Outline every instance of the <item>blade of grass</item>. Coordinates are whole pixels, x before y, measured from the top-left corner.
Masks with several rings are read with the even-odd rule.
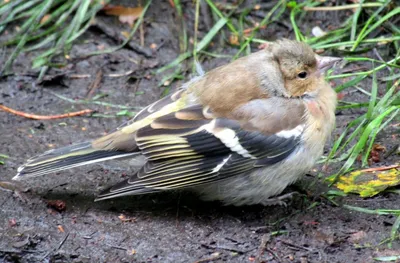
[[[196,48],[196,52],[200,52],[202,50],[210,43],[213,38],[218,32],[227,22],[226,18],[221,18],[209,31],[204,37],[198,44]],[[155,71],[156,74],[159,74],[165,71],[178,65],[183,61],[190,57],[192,53],[188,52],[185,52],[187,53],[180,54],[178,58],[173,61],[165,66]]]
[[[353,206],[347,205],[343,205],[344,208],[354,211],[370,214],[379,215],[394,215],[399,216],[400,214],[400,210],[390,209],[379,209],[373,210],[365,208]]]
[[[373,113],[376,102],[377,96],[378,87],[376,78],[376,74],[374,71],[373,75],[372,86],[371,92],[371,96],[369,105],[368,110],[366,114],[366,119],[369,121]]]
[[[362,76],[358,76],[355,78],[336,87],[335,89],[336,93],[338,93],[350,87],[352,87],[360,82],[368,76],[366,75],[360,75]]]
[[[384,10],[391,1],[390,0],[386,0],[384,4],[376,11],[371,15],[360,32],[354,44],[351,49],[351,51],[354,51],[365,36],[369,34],[369,32],[370,25],[378,14]],[[383,23],[383,20],[381,19],[377,22],[382,21]],[[367,31],[368,33],[366,33]]]
[[[206,0],[207,4],[209,5],[213,12],[217,14],[220,18],[221,19],[225,19],[226,21],[227,26],[231,32],[237,35],[238,35],[238,30],[234,27],[232,23],[228,17],[223,15],[220,10],[216,7],[212,0]]]
[[[397,109],[395,106],[392,106],[378,116],[367,125],[363,131],[362,134],[353,148],[349,157],[341,168],[338,174],[342,174],[348,172],[361,152],[364,148],[366,144],[368,139],[374,130],[375,129],[380,126],[384,118],[392,112]]]
[[[4,65],[3,69],[0,72],[0,76],[8,72],[13,62],[20,52],[25,44],[27,40],[30,31],[42,18],[48,11],[51,7],[53,2],[53,0],[45,0],[38,9],[34,16],[33,16],[27,20],[27,21],[21,29],[21,34],[23,34],[23,37],[13,51]]]
[[[358,19],[361,13],[363,6],[364,0],[361,0],[353,16],[352,26],[351,27],[350,40],[353,41],[355,40],[356,32],[358,23]]]
[[[281,5],[283,4],[283,11],[284,11],[286,7],[284,4],[284,2],[278,2],[270,11],[260,23],[254,28],[250,37],[246,38],[246,39],[245,43],[242,44],[239,50],[235,55],[233,58],[233,60],[237,59],[244,50],[249,47],[249,45],[251,42],[256,33],[260,28],[265,26],[272,21],[270,21],[270,20],[272,16]],[[282,14],[282,13],[283,12],[279,13]]]
[[[36,4],[42,2],[39,0],[31,0],[33,1],[28,1],[12,10],[7,16],[7,17],[4,21],[0,22],[0,32],[1,34],[5,27],[4,26],[13,21],[16,14],[17,14],[35,5]],[[9,7],[13,7],[12,5]]]

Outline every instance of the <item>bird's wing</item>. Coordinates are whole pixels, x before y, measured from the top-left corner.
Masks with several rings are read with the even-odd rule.
[[[153,119],[149,124],[136,130],[135,139],[137,146],[149,161],[133,177],[116,185],[100,194],[97,200],[106,199],[124,195],[130,195],[154,192],[162,190],[183,188],[217,181],[252,170],[257,167],[274,164],[284,159],[294,151],[299,143],[302,130],[292,133],[278,133],[268,134],[254,130],[245,130],[240,121],[221,117],[217,118],[203,106],[199,104],[194,104]],[[305,127],[300,125],[297,129]],[[151,106],[147,111],[151,112]]]

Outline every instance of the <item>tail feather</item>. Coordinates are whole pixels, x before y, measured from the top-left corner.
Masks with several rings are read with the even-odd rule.
[[[138,154],[137,152],[115,151],[100,150],[93,148],[91,142],[86,142],[48,151],[40,155],[30,159],[23,166],[19,167],[17,175],[12,180],[19,180],[25,178],[38,176],[50,173],[57,172],[67,169],[98,162],[108,160],[132,156]]]

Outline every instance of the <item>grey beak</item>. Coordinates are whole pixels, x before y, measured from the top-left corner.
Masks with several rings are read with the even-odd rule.
[[[342,60],[342,58],[333,57],[323,56],[316,55],[317,62],[317,66],[318,70],[321,74],[325,73],[328,69],[332,68],[336,63]]]

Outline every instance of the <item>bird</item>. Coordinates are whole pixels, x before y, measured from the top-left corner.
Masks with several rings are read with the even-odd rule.
[[[202,199],[209,201],[219,201],[226,205],[274,205],[282,202],[286,195],[279,196],[287,186],[295,182],[313,167],[322,154],[326,142],[335,126],[336,93],[325,79],[325,72],[337,64],[342,58],[317,55],[307,43],[286,39],[280,39],[265,45],[262,49],[193,78],[169,95],[145,107],[131,120],[111,133],[94,140],[51,150],[30,159],[18,169],[18,174],[12,179],[17,180],[61,171],[67,169],[112,159],[146,157],[143,166],[129,178],[99,193],[95,201],[130,195],[139,195],[164,191],[185,190],[194,191]]]

